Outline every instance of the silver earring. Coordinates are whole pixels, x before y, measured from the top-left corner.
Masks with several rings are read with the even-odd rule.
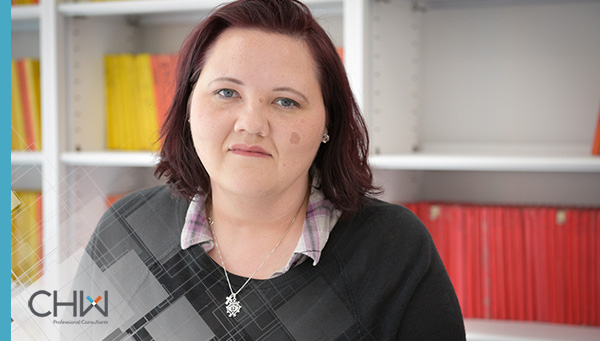
[[[327,134],[323,134],[322,139],[322,143],[326,143],[330,140],[330,136]]]

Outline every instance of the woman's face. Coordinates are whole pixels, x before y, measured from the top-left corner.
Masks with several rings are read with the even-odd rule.
[[[213,191],[219,190],[247,196],[281,195],[293,190],[306,191],[308,172],[326,130],[326,113],[314,63],[309,48],[303,41],[284,35],[252,29],[229,28],[221,34],[207,54],[206,62],[192,93],[190,111],[190,122],[193,141],[197,153],[210,176]]]

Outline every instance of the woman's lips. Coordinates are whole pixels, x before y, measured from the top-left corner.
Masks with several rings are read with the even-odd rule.
[[[242,144],[235,144],[228,149],[233,153],[239,155],[252,157],[265,158],[271,157],[271,154],[266,151],[266,150],[259,146],[249,146]]]

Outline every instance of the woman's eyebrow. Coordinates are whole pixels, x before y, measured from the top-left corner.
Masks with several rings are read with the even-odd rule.
[[[215,82],[220,81],[226,81],[234,83],[240,85],[244,85],[244,83],[242,81],[235,78],[229,77],[219,77],[215,79],[208,83],[209,85]]]
[[[278,87],[273,89],[272,91],[285,91],[293,93],[301,97],[304,101],[309,102],[309,101],[305,95],[301,92],[292,88],[288,87]]]

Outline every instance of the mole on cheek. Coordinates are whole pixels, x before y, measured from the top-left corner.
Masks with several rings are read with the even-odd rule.
[[[295,132],[294,131],[291,135],[290,139],[290,143],[294,144],[298,144],[300,141],[300,136]]]
[[[263,103],[264,101],[264,99],[263,98],[259,98],[259,103]]]

